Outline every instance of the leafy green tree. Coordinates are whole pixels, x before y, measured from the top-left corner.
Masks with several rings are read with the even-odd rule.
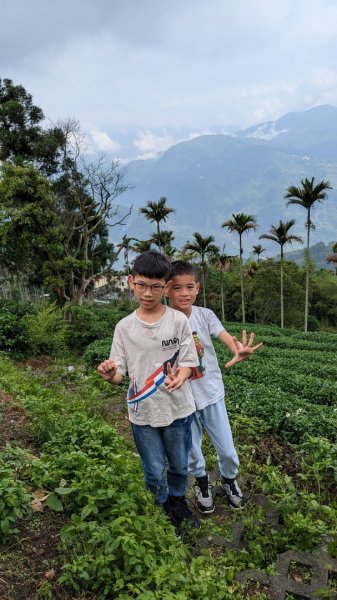
[[[280,292],[277,286],[275,286],[275,280],[279,277],[280,269],[280,264],[271,258],[263,261],[256,272],[253,278],[248,278],[246,283],[247,291],[247,305],[246,309],[249,320],[264,324],[274,323],[280,326]],[[305,277],[305,271],[295,263],[284,261],[284,319],[288,327],[299,328],[301,324],[302,315],[301,308],[305,293],[304,287]]]
[[[240,259],[240,273],[241,295],[242,319],[242,323],[245,323],[245,302],[244,293],[243,270],[243,262],[242,257],[243,253],[242,242],[242,237],[243,233],[247,233],[251,230],[255,230],[257,227],[256,220],[253,216],[242,213],[232,214],[232,219],[228,220],[222,224],[222,228],[227,228],[230,232],[234,232],[238,233],[239,237]]]
[[[299,236],[289,234],[289,230],[294,226],[295,220],[293,219],[284,223],[280,220],[278,228],[272,224],[269,234],[261,234],[260,239],[270,240],[279,244],[280,248],[280,295],[281,317],[281,328],[284,328],[284,247],[286,244],[296,242],[303,243],[303,239]]]
[[[337,327],[337,277],[333,273],[326,269],[322,269],[314,274],[312,279],[311,296],[311,315],[315,318],[325,327]],[[309,327],[310,325],[310,318],[309,320]]]
[[[196,253],[200,258],[200,262],[202,273],[202,281],[203,295],[204,307],[206,307],[206,280],[207,258],[208,257],[213,255],[219,253],[219,249],[213,242],[215,241],[213,236],[203,237],[200,233],[196,232],[192,235],[194,236],[194,241],[192,242],[187,241],[183,248],[186,250],[190,250]]]
[[[4,161],[16,158],[20,161],[32,159],[35,154],[34,147],[40,135],[40,123],[43,119],[43,113],[41,109],[33,104],[32,97],[21,85],[14,85],[10,79],[0,80],[0,160]]]
[[[160,234],[161,233],[160,226],[160,222],[166,222],[168,215],[175,212],[175,209],[169,208],[166,204],[168,199],[162,196],[158,202],[152,201],[148,201],[146,207],[141,207],[139,210],[139,214],[144,215],[146,219],[150,222],[156,222],[157,226],[157,240],[160,253],[162,250]]]
[[[0,262],[9,272],[20,273],[28,275],[36,270],[41,262],[42,256],[47,257],[54,244],[57,248],[59,238],[64,232],[56,213],[56,204],[50,183],[33,165],[25,166],[15,165],[5,162],[2,167],[2,175],[0,182]]]
[[[301,187],[297,187],[293,185],[289,187],[285,196],[288,200],[287,204],[299,205],[305,209],[307,214],[306,223],[307,234],[306,247],[306,282],[305,305],[304,330],[306,333],[308,329],[309,295],[310,260],[310,231],[314,226],[311,220],[311,213],[314,207],[315,203],[321,202],[328,197],[326,190],[333,189],[329,182],[322,180],[316,185],[314,185],[314,176],[310,180],[306,178],[301,180]]]
[[[15,273],[26,273],[31,279],[42,282],[52,289],[57,289],[63,301],[71,300],[82,304],[89,287],[98,276],[108,272],[116,257],[113,245],[108,240],[108,218],[111,226],[122,223],[126,215],[118,216],[118,208],[114,204],[112,198],[124,191],[125,186],[116,165],[112,165],[105,171],[101,169],[93,172],[89,169],[85,174],[76,172],[62,182],[62,186],[58,187],[46,178],[33,166],[17,166],[5,163],[2,170],[3,174],[0,183],[0,238],[1,242],[0,261],[7,269]]]
[[[332,245],[332,250],[333,254],[328,255],[326,259],[328,263],[334,263],[335,265],[335,273],[337,277],[337,243],[336,243]]]
[[[61,156],[61,150],[64,140],[62,129],[58,127],[43,130],[41,124],[44,118],[43,111],[37,106],[33,104],[32,96],[20,85],[14,85],[11,79],[0,79],[0,161],[9,161],[15,164],[22,164],[27,161],[32,162],[39,167],[42,173],[46,175],[51,175],[56,172]]]

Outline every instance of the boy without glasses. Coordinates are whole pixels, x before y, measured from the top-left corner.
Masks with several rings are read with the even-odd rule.
[[[214,512],[214,502],[209,477],[205,469],[205,460],[201,451],[202,427],[206,429],[216,449],[221,479],[221,486],[225,493],[232,508],[238,509],[243,507],[245,500],[236,479],[239,467],[239,460],[235,447],[224,401],[224,388],[221,371],[219,367],[211,336],[216,337],[230,349],[234,356],[225,366],[228,367],[249,357],[261,344],[253,346],[254,334],[250,335],[249,343],[244,330],[241,343],[227,332],[212,310],[193,305],[200,290],[195,267],[186,261],[176,261],[171,264],[169,296],[171,307],[184,313],[189,319],[199,359],[199,366],[193,369],[190,379],[197,410],[194,414],[192,424],[192,444],[189,456],[189,473],[196,478],[195,491],[197,509],[205,514]]]
[[[189,380],[192,368],[199,364],[188,320],[182,313],[162,304],[162,298],[167,289],[170,264],[166,256],[154,251],[149,251],[138,256],[134,263],[133,274],[128,278],[130,286],[139,305],[135,311],[120,321],[115,328],[110,356],[97,367],[102,378],[114,384],[119,384],[128,372],[130,383],[127,396],[128,411],[135,443],[141,457],[146,485],[153,493],[158,504],[162,506],[177,530],[184,519],[189,520],[195,528],[200,526],[198,520],[186,505],[185,494],[187,489],[188,455],[191,445],[191,425],[195,404]],[[168,465],[165,478],[166,460]]]

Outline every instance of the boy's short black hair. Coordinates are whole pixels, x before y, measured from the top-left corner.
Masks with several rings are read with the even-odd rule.
[[[160,253],[156,251],[149,251],[141,254],[137,257],[134,263],[132,273],[133,276],[138,275],[153,279],[164,279],[168,282],[170,269],[171,266],[169,260],[165,255]]]
[[[197,271],[196,267],[192,264],[186,261],[180,260],[172,261],[169,277],[171,279],[176,276],[188,275],[192,275],[194,277],[196,282],[198,282],[198,278]]]

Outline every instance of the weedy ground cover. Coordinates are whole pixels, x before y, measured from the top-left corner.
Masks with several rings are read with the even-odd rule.
[[[277,554],[288,549],[311,550],[328,537],[331,556],[335,551],[337,540],[337,421],[335,388],[337,359],[336,336],[332,334],[304,334],[254,325],[257,341],[265,341],[265,346],[250,360],[224,372],[227,405],[241,461],[241,475],[249,475],[252,499],[240,516],[229,511],[223,498],[218,497],[217,502],[223,509],[219,514],[203,520],[201,530],[185,532],[183,540],[176,539],[164,516],[154,507],[152,498],[144,489],[139,461],[128,435],[123,438],[116,431],[126,432],[125,412],[121,410],[124,392],[101,381],[93,370],[84,370],[77,365],[74,372],[68,372],[62,361],[55,362],[52,369],[37,377],[23,366],[19,369],[5,359],[0,361],[0,388],[23,405],[29,416],[38,448],[38,457],[32,460],[21,447],[2,448],[0,466],[6,486],[7,499],[0,507],[2,526],[2,548],[8,547],[9,534],[15,535],[24,515],[29,519],[37,519],[31,512],[31,501],[36,490],[45,490],[49,514],[63,515],[55,579],[40,581],[35,598],[123,598],[189,600],[232,598],[236,600],[251,597],[253,591],[244,589],[235,582],[235,574],[246,568],[260,568],[272,573]],[[194,550],[201,536],[223,535],[230,541],[234,523],[243,520],[244,550],[209,547],[196,557]],[[262,492],[280,516],[280,528],[266,522],[265,507],[255,504],[254,495]],[[205,435],[204,444],[208,468],[214,468],[216,461],[214,450]],[[219,344],[217,351],[220,362],[224,364],[229,356]],[[241,325],[229,324],[228,330],[240,337]],[[259,598],[268,597],[263,590],[256,590]]]

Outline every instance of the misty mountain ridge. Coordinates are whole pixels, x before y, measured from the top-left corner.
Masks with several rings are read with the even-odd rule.
[[[335,272],[335,263],[328,263],[326,259],[328,255],[333,254],[332,247],[335,242],[331,242],[327,244],[323,242],[319,242],[310,247],[310,258],[314,265],[316,269],[327,269]],[[289,250],[284,252],[284,259],[288,261],[293,262],[301,266],[305,266],[305,249],[302,248],[301,250]],[[280,259],[280,255],[278,254],[274,256],[278,260]],[[256,260],[256,257],[252,256],[252,259]],[[290,246],[285,246],[285,248],[290,248]]]
[[[226,252],[231,254],[238,253],[238,235],[222,228],[221,224],[235,213],[243,212],[254,216],[259,226],[258,230],[243,236],[244,256],[250,255],[252,245],[259,243],[258,236],[269,231],[271,225],[278,225],[280,220],[297,219],[292,233],[305,237],[305,210],[297,206],[287,206],[284,196],[290,185],[300,186],[301,179],[315,177],[315,182],[329,180],[334,189],[330,190],[326,201],[316,204],[312,212],[312,220],[317,228],[311,232],[312,245],[322,240],[333,240],[337,238],[337,108],[329,105],[324,105],[299,113],[288,113],[276,121],[263,123],[239,132],[235,136],[219,134],[199,136],[172,146],[157,159],[132,161],[128,164],[126,180],[133,187],[120,199],[123,205],[133,205],[134,209],[131,217],[120,233],[120,227],[112,230],[114,238],[124,234],[146,240],[156,230],[156,224],[147,222],[137,211],[150,200],[157,201],[163,196],[167,198],[167,206],[176,209],[160,227],[174,231],[174,246],[181,247],[197,231],[204,236],[213,235],[217,244],[221,247],[226,243]],[[269,256],[276,253],[275,243],[263,241]]]

